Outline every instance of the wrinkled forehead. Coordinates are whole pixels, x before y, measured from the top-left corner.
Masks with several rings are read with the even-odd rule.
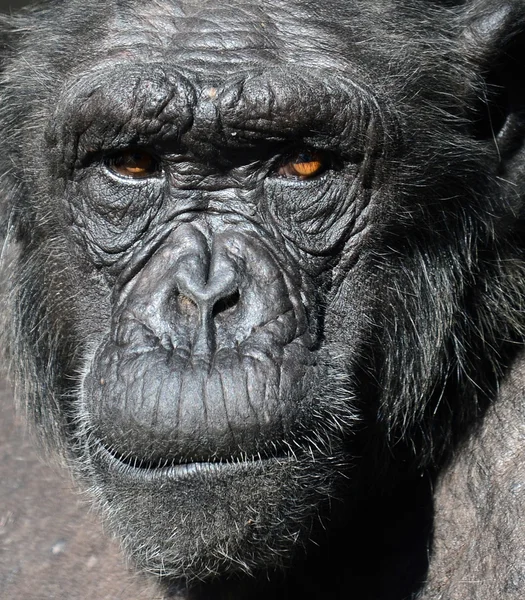
[[[331,30],[329,24],[337,20],[332,7],[328,21],[317,3],[275,0],[254,1],[232,0],[155,0],[147,2],[134,2],[120,3],[109,24],[108,36],[104,43],[108,54],[117,54],[151,56],[152,60],[166,60],[199,75],[226,77],[240,71],[271,67],[280,64],[300,65],[304,68],[343,68],[347,66],[348,46],[351,42],[351,35],[342,36]]]

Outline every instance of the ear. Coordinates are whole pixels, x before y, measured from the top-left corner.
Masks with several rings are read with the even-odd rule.
[[[479,0],[472,5],[467,13],[462,41],[463,51],[482,79],[482,93],[478,103],[478,121],[480,138],[493,139],[497,146],[503,171],[518,169],[525,177],[525,2],[521,0]]]

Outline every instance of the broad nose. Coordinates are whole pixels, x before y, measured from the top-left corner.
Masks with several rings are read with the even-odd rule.
[[[143,268],[129,292],[123,307],[125,326],[118,329],[127,333],[118,343],[141,345],[136,340],[145,335],[137,331],[141,324],[146,332],[153,332],[158,344],[166,348],[183,348],[193,357],[209,361],[217,350],[237,348],[259,330],[270,327],[278,339],[282,334],[279,318],[292,312],[293,306],[283,272],[270,251],[259,240],[247,233],[234,228],[220,230],[214,233],[204,232],[193,224],[185,224],[176,229]],[[285,337],[293,334],[287,325]]]
[[[198,316],[201,322],[205,319],[213,318],[227,309],[234,309],[240,300],[239,284],[243,279],[243,265],[236,262],[223,245],[214,243],[209,252],[206,239],[202,235],[197,235],[187,251],[180,256],[176,262],[173,285],[176,293],[179,310],[185,314]]]
[[[180,317],[190,321],[194,329],[192,337],[192,356],[209,359],[215,350],[218,335],[226,329],[232,333],[239,329],[239,316],[235,313],[241,306],[241,288],[246,289],[247,285],[244,261],[237,260],[227,239],[220,235],[214,237],[209,245],[205,236],[197,228],[185,233],[189,238],[185,250],[178,256],[174,266],[173,281],[173,289],[175,301],[170,308],[175,314],[175,318]]]

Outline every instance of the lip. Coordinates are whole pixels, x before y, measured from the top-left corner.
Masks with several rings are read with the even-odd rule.
[[[146,481],[175,480],[185,480],[189,479],[221,477],[228,474],[247,472],[253,473],[258,470],[265,470],[273,465],[290,463],[294,458],[290,455],[275,457],[261,457],[253,456],[242,459],[190,462],[176,464],[172,463],[162,467],[145,467],[125,462],[106,448],[103,443],[98,440],[92,446],[92,461],[97,463],[109,472],[118,476]]]

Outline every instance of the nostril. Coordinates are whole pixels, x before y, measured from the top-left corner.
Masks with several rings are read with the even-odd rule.
[[[238,290],[237,290],[231,294],[220,299],[215,303],[213,307],[212,315],[215,319],[215,317],[232,309],[237,305],[240,299],[240,294]]]
[[[194,315],[198,312],[198,308],[196,304],[192,299],[187,296],[183,294],[178,293],[176,299],[179,312],[185,315],[190,316]]]

